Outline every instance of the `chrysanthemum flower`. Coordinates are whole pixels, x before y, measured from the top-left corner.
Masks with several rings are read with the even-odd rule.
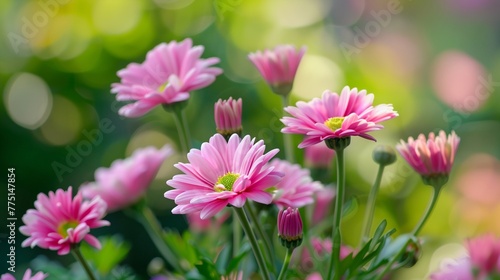
[[[249,58],[272,89],[277,94],[283,95],[285,96],[289,94],[293,86],[294,79],[300,62],[306,50],[305,46],[298,50],[294,46],[288,45],[280,45],[271,50],[265,50],[264,52],[258,51],[248,55]]]
[[[235,100],[231,97],[227,100],[223,100],[219,99],[214,106],[214,115],[216,126],[217,132],[223,135],[227,139],[234,133],[241,135],[242,131],[242,102],[241,98]]]
[[[415,171],[421,175],[426,184],[430,184],[429,180],[438,180],[444,184],[447,180],[455,159],[455,154],[459,144],[460,138],[453,131],[448,137],[444,131],[440,131],[437,137],[432,131],[429,135],[428,139],[421,133],[417,139],[409,137],[407,142],[402,141],[396,147],[401,155],[410,165]]]
[[[469,253],[471,264],[473,269],[477,269],[480,275],[485,276],[495,270],[498,273],[500,273],[500,240],[491,234],[481,236],[467,240],[466,244]]]
[[[144,194],[155,177],[160,167],[166,158],[174,152],[169,145],[165,145],[162,149],[157,149],[153,147],[149,147],[136,150],[131,157],[124,160],[116,160],[112,163],[110,168],[100,168],[95,171],[95,182],[85,184],[80,187],[82,193],[85,198],[92,198],[99,195],[108,205],[108,212],[111,212],[122,209],[138,201]]]
[[[25,272],[23,276],[22,280],[43,280],[48,277],[48,274],[44,274],[43,272],[39,272],[32,276],[31,273],[32,273],[31,269],[28,268]],[[16,280],[16,279],[12,274],[6,273],[1,275],[0,280]]]
[[[279,211],[277,219],[278,235],[281,241],[282,245],[288,248],[295,248],[301,245],[303,236],[303,225],[301,217],[298,209],[289,207],[287,209],[283,209]]]
[[[148,53],[145,60],[142,64],[132,63],[128,65],[125,69],[118,71],[118,75],[121,79],[121,83],[113,83],[111,92],[116,94],[117,101],[136,101],[119,109],[119,114],[128,117],[139,117],[145,114],[151,110],[156,106],[162,104],[170,104],[186,100],[190,97],[189,92],[195,90],[203,88],[214,82],[216,76],[222,73],[221,68],[209,67],[219,62],[219,59],[214,57],[206,59],[200,58],[204,50],[203,46],[192,46],[192,40],[188,38],[181,42],[161,43]]]
[[[192,149],[187,155],[189,163],[179,163],[174,166],[186,174],[176,175],[166,183],[175,189],[165,192],[165,198],[174,200],[177,205],[171,212],[175,214],[185,214],[201,210],[200,215],[202,219],[212,217],[228,205],[236,207],[242,207],[248,199],[264,204],[270,204],[273,196],[266,189],[275,185],[281,179],[282,174],[274,170],[274,168],[266,165],[273,156],[277,154],[278,148],[265,153],[264,141],[255,142],[255,138],[251,140],[249,135],[242,139],[234,133],[227,142],[222,135],[216,134],[210,138],[209,143],[203,143],[200,150]]]
[[[287,161],[278,159],[274,159],[268,165],[274,167],[274,170],[278,171],[284,174],[283,178],[275,185],[276,191],[272,202],[277,205],[280,209],[290,207],[295,208],[299,208],[306,205],[311,204],[314,202],[313,196],[315,192],[321,190],[323,187],[321,183],[313,181],[309,174],[309,170],[301,168],[298,164],[292,164]]]
[[[368,134],[369,132],[379,130],[384,127],[378,123],[394,118],[398,115],[390,104],[382,104],[372,107],[374,94],[367,94],[366,90],[359,91],[355,88],[351,89],[346,86],[339,95],[328,90],[323,93],[322,98],[315,98],[308,103],[300,101],[296,104],[297,107],[290,106],[285,108],[285,111],[289,113],[292,117],[284,117],[280,120],[286,125],[281,131],[284,133],[301,134],[305,136],[304,140],[299,144],[299,149],[316,144],[329,139],[347,138],[353,136],[358,136],[375,141],[374,137]]]
[[[72,189],[70,186],[66,192],[59,188],[55,193],[51,191],[48,196],[40,192],[34,204],[36,209],[29,209],[22,219],[25,225],[19,228],[20,232],[29,237],[22,243],[23,247],[31,246],[32,247],[37,246],[45,249],[56,250],[59,255],[64,255],[69,253],[72,245],[77,244],[84,240],[93,247],[100,248],[100,243],[97,238],[90,234],[90,229],[109,225],[108,221],[102,220],[106,212],[106,204],[100,197],[96,197],[89,201],[82,201],[82,195],[79,191],[73,199],[72,194]]]

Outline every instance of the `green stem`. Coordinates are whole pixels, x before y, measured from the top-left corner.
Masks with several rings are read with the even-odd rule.
[[[173,112],[174,118],[175,123],[177,128],[181,147],[181,150],[183,154],[187,154],[191,146],[190,143],[190,136],[187,123],[185,116],[184,109],[183,111],[183,106],[179,105],[173,105],[171,111]]]
[[[171,266],[177,271],[183,271],[178,261],[178,259],[162,238],[163,230],[160,224],[156,218],[154,214],[149,207],[143,205],[138,212],[140,215],[136,216],[148,233],[153,242],[160,253]]]
[[[76,260],[81,263],[87,275],[90,280],[95,280],[97,279],[90,268],[90,267],[82,255],[79,249],[79,246],[77,245],[71,247],[71,251]]]
[[[344,199],[345,183],[344,148],[340,148],[335,150],[336,154],[337,168],[337,192],[335,205],[334,220],[332,231],[332,238],[333,242],[332,249],[332,254],[328,272],[328,280],[336,279],[340,279],[340,250],[341,244],[340,225],[342,214],[343,203]]]
[[[270,280],[269,273],[266,264],[255,235],[250,224],[247,216],[242,208],[234,207],[233,208],[239,219],[245,233],[251,244],[253,252],[260,270],[261,275],[263,280]]]
[[[286,253],[283,265],[277,280],[281,280],[285,279],[286,274],[288,269],[292,254],[294,250],[294,248],[289,248]]]
[[[294,151],[293,146],[292,135],[287,133],[282,133],[284,141],[285,156],[286,160],[290,162],[290,163],[294,163],[295,159],[294,158]],[[288,105],[289,107],[289,95],[282,95],[283,116],[287,116],[284,110]]]
[[[433,209],[436,204],[440,191],[440,187],[434,187],[433,190],[433,194],[431,199],[425,212],[420,221],[416,226],[412,232],[412,236],[416,236],[422,228],[429,217]]]
[[[372,224],[373,220],[375,204],[376,199],[380,185],[385,165],[381,164],[380,163],[376,179],[373,186],[370,191],[365,212],[363,227],[363,233],[362,237],[360,241],[360,247],[368,241],[370,234]]]
[[[250,203],[246,203],[244,207],[243,208],[244,210],[250,217],[251,222],[253,222],[253,225],[257,232],[258,237],[263,240],[265,246],[266,254],[270,263],[273,263],[273,254],[271,248],[272,248],[271,243],[269,239],[267,234],[265,234],[265,233],[261,226],[258,218],[255,212],[254,208]]]

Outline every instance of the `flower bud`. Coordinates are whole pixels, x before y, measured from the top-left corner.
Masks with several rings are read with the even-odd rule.
[[[379,164],[384,166],[389,165],[395,162],[396,160],[396,154],[395,150],[391,146],[385,145],[378,145],[373,151],[373,152],[372,156],[374,161]]]
[[[294,208],[288,207],[286,210],[284,209],[279,212],[277,221],[278,227],[278,231],[279,237],[283,246],[289,248],[295,248],[301,245],[302,241],[303,233],[303,226],[301,217],[298,208]]]
[[[222,135],[227,139],[233,134],[235,133],[241,136],[242,130],[242,102],[241,98],[235,100],[231,97],[227,100],[223,100],[219,99],[214,106],[214,114],[217,132]]]

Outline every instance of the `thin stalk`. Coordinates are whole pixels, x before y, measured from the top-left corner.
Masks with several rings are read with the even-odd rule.
[[[436,204],[439,194],[440,190],[440,186],[439,188],[434,187],[433,190],[433,194],[431,199],[427,207],[426,211],[422,217],[420,221],[416,226],[412,232],[412,236],[416,236],[423,227],[425,223],[429,217],[433,209]]]
[[[144,205],[139,211],[138,219],[143,225],[158,250],[168,263],[177,271],[183,271],[178,261],[178,259],[162,238],[163,230],[160,224],[153,213],[150,208]]]
[[[78,245],[74,246],[72,246],[71,251],[76,260],[81,263],[87,275],[90,280],[95,280],[97,279],[93,273],[90,267],[82,255],[79,249]]]
[[[173,106],[172,109],[173,114],[175,123],[177,128],[181,147],[181,150],[183,154],[187,154],[191,146],[190,143],[190,136],[184,112],[183,111],[182,106]]]
[[[285,279],[286,274],[288,269],[292,254],[294,250],[294,248],[289,248],[286,253],[283,265],[277,280],[281,280]]]
[[[290,162],[290,163],[294,163],[295,159],[294,159],[292,135],[287,133],[283,133],[285,155],[286,160]],[[284,110],[288,105],[289,107],[289,95],[282,95],[283,116],[286,116],[286,112]]]
[[[363,227],[363,233],[362,237],[360,241],[360,247],[366,242],[368,241],[370,233],[373,220],[375,204],[376,199],[380,185],[385,165],[381,164],[380,163],[376,179],[373,186],[370,191],[365,212]]]
[[[271,248],[272,248],[271,243],[268,237],[265,233],[260,224],[257,215],[256,215],[254,207],[248,203],[247,202],[243,208],[244,210],[250,217],[251,222],[253,222],[253,225],[257,232],[258,237],[263,240],[265,246],[266,254],[270,263],[273,263],[273,256]]]
[[[328,280],[336,279],[340,279],[340,250],[341,244],[340,225],[342,214],[343,203],[344,199],[345,183],[345,176],[344,153],[344,148],[336,149],[337,173],[337,192],[335,205],[334,220],[332,231],[332,238],[333,242],[332,249],[332,254],[328,272]],[[332,272],[336,272],[333,275]]]
[[[260,270],[261,275],[263,280],[270,280],[269,272],[265,263],[263,255],[258,244],[257,239],[251,227],[247,216],[242,208],[234,207],[233,208],[239,219],[245,233],[251,244],[253,252]]]

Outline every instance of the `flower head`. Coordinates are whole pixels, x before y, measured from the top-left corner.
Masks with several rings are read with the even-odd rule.
[[[223,135],[227,140],[234,133],[235,133],[241,136],[242,130],[242,102],[241,98],[235,100],[230,97],[229,99],[224,101],[220,99],[215,103],[214,108],[214,114],[217,132]]]
[[[283,178],[275,186],[276,192],[272,202],[275,204],[281,209],[289,207],[295,208],[299,208],[306,205],[311,204],[314,202],[313,196],[315,192],[321,190],[323,187],[321,183],[313,181],[310,176],[308,169],[303,169],[297,164],[292,164],[287,161],[278,159],[274,159],[268,165],[274,167],[274,170],[278,171],[284,174]]]
[[[297,107],[290,106],[285,109],[292,117],[285,117],[280,120],[286,125],[281,131],[284,133],[303,134],[306,138],[299,144],[299,148],[304,148],[330,139],[334,140],[354,136],[359,136],[371,140],[375,140],[375,138],[367,133],[378,130],[384,127],[378,123],[394,118],[398,115],[390,104],[381,104],[374,107],[372,105],[374,94],[367,94],[366,90],[359,91],[355,88],[351,89],[347,86],[342,89],[341,95],[328,91],[323,92],[322,98],[315,98],[308,103],[300,101],[296,104]]]
[[[151,147],[136,150],[131,157],[124,160],[117,160],[112,163],[110,168],[100,168],[96,170],[95,175],[96,181],[82,185],[80,188],[84,197],[88,198],[92,198],[99,195],[108,205],[108,211],[110,212],[125,208],[139,200],[144,194],[155,177],[160,167],[166,158],[172,154],[172,149],[167,144],[163,148],[159,149]]]
[[[32,273],[31,269],[28,268],[25,272],[23,276],[22,280],[43,280],[48,277],[48,274],[44,274],[43,272],[39,272],[32,276],[31,273]],[[12,275],[8,273],[4,273],[6,274],[2,274],[0,280],[16,280],[16,278]]]
[[[294,46],[288,45],[280,45],[271,50],[266,50],[263,52],[259,51],[249,54],[249,58],[259,71],[260,73],[275,93],[282,95],[288,95],[292,89],[295,76],[300,62],[306,50],[305,46],[298,50]]]
[[[452,280],[450,279],[459,280],[472,280],[477,279],[473,277],[471,267],[470,260],[467,256],[457,260],[448,260],[440,265],[440,270],[430,275],[430,280]]]
[[[490,234],[470,239],[466,243],[469,254],[472,268],[478,270],[480,275],[487,275],[496,269],[500,273],[500,267],[496,267],[500,265],[500,239],[497,238]]]
[[[444,184],[447,180],[455,158],[455,154],[461,139],[453,132],[447,136],[444,131],[440,131],[437,137],[432,131],[427,138],[421,133],[417,139],[409,137],[407,142],[402,141],[396,147],[401,155],[410,165],[413,169],[421,175],[425,183],[432,185],[433,183],[428,180],[439,180],[441,184]]]
[[[127,68],[118,71],[118,75],[121,79],[121,83],[113,83],[111,92],[116,94],[117,101],[136,101],[119,109],[119,114],[128,117],[139,117],[145,114],[151,110],[156,106],[162,104],[170,104],[186,100],[190,97],[189,92],[195,90],[203,88],[214,82],[216,76],[222,73],[221,68],[209,67],[219,62],[218,58],[201,59],[200,57],[204,50],[203,46],[192,46],[192,40],[188,38],[181,42],[161,43],[148,53],[145,60],[142,64],[132,63],[127,66]]]
[[[209,143],[203,143],[200,150],[192,149],[187,155],[189,163],[179,163],[174,166],[185,174],[176,175],[166,183],[175,189],[165,192],[165,198],[174,200],[177,205],[171,212],[175,214],[184,214],[199,211],[202,219],[212,217],[228,205],[241,208],[248,199],[265,204],[271,203],[272,195],[265,190],[274,185],[281,179],[282,174],[274,170],[274,168],[266,165],[269,161],[279,151],[275,149],[265,153],[265,146],[262,140],[255,143],[255,139],[250,140],[250,136],[246,136],[242,139],[234,133],[227,142],[222,135],[216,134],[210,138]]]
[[[288,248],[295,248],[301,245],[302,241],[303,233],[303,226],[301,217],[298,209],[289,207],[287,209],[283,209],[279,211],[277,220],[278,230],[278,234],[281,241],[282,245]]]
[[[38,246],[45,249],[57,250],[59,255],[63,255],[68,254],[73,244],[77,244],[84,240],[93,247],[100,248],[100,243],[97,238],[89,234],[90,229],[109,225],[108,221],[102,220],[106,212],[106,204],[100,197],[96,197],[89,201],[82,201],[82,195],[79,191],[73,199],[72,194],[72,189],[70,186],[66,192],[59,188],[55,193],[51,191],[48,196],[40,192],[34,204],[36,209],[29,209],[22,219],[25,225],[20,227],[20,232],[28,237],[22,244],[23,247],[32,246],[30,247]]]

